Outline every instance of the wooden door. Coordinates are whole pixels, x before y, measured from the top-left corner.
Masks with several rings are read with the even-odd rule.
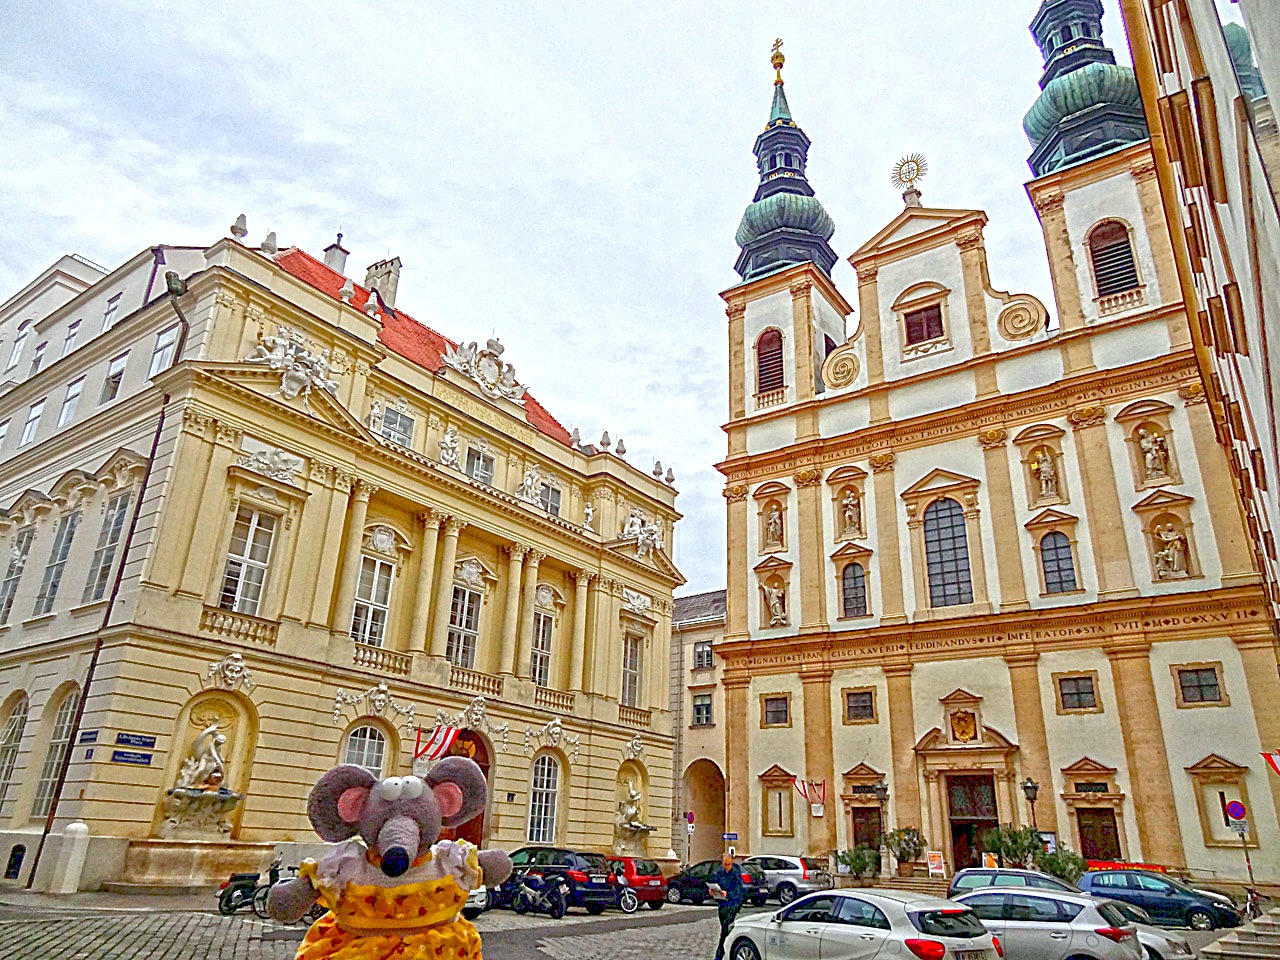
[[[1081,854],[1086,860],[1117,861],[1122,859],[1116,819],[1114,810],[1107,808],[1078,808],[1076,812],[1077,824],[1080,840]]]
[[[852,821],[852,847],[864,846],[876,850],[880,849],[882,827],[879,807],[852,807],[851,811]]]

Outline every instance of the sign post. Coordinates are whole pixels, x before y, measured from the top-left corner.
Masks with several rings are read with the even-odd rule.
[[[1239,835],[1246,863],[1250,889],[1255,887],[1255,882],[1248,845],[1249,823],[1247,819],[1247,809],[1242,802],[1235,800],[1226,804],[1225,810],[1231,830]]]

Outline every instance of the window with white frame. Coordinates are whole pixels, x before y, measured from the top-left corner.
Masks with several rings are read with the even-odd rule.
[[[58,708],[48,742],[48,748],[37,786],[31,815],[36,818],[46,817],[52,805],[54,794],[64,758],[69,745],[75,714],[79,700],[79,693],[74,691],[65,696]]]
[[[386,752],[386,736],[375,726],[366,724],[352,728],[347,735],[344,756],[344,763],[362,767],[378,778],[382,778]]]
[[[12,784],[15,767],[29,713],[29,700],[23,695],[13,706],[4,723],[3,731],[0,735],[0,814],[3,814],[3,807],[9,789]]]
[[[694,644],[693,651],[694,658],[693,669],[708,669],[714,666],[713,646],[711,641],[699,641]]]
[[[26,446],[35,440],[46,399],[42,399],[30,405],[19,439],[19,447]]]
[[[177,341],[179,326],[175,324],[158,333],[149,366],[147,377],[151,379],[168,368],[173,361]]]
[[[541,483],[539,490],[539,502],[543,509],[552,515],[559,516],[561,508],[561,490],[546,483]]]
[[[28,376],[33,376],[38,373],[42,365],[48,346],[48,340],[38,344],[35,349],[30,367]]]
[[[36,599],[33,615],[40,616],[49,613],[55,604],[66,563],[81,515],[78,510],[62,517],[59,521],[49,559],[44,574],[40,591]]]
[[[529,818],[527,836],[530,843],[551,843],[555,840],[559,778],[559,764],[553,756],[543,754],[535,759],[532,770]]]
[[[61,352],[61,356],[66,356],[74,349],[78,336],[82,321],[78,318],[69,325],[63,341]]]
[[[112,572],[117,548],[120,542],[131,497],[131,493],[121,493],[114,496],[107,502],[98,542],[91,562],[89,574],[82,597],[82,603],[94,602],[103,598]]]
[[[122,294],[117,294],[110,298],[105,308],[103,317],[102,328],[103,332],[110,330],[116,322]]]
[[[623,639],[622,662],[622,681],[621,704],[628,707],[640,707],[641,662],[643,638],[637,634],[627,633]]]
[[[17,366],[29,335],[31,326],[34,321],[29,319],[21,324],[17,330],[15,338],[6,367],[6,371],[11,370]]]
[[[68,385],[67,390],[60,408],[57,423],[58,428],[64,426],[74,418],[83,387],[85,378],[80,377]]]
[[[530,672],[531,677],[536,686],[546,687],[550,685],[550,676],[551,656],[555,625],[555,617],[550,613],[534,612],[534,620]]]
[[[692,698],[692,726],[713,726],[712,699],[712,694],[695,694]]]
[[[468,449],[466,464],[466,472],[468,476],[477,481],[488,485],[492,485],[494,474],[494,457],[485,451],[473,447]]]
[[[0,446],[2,446],[6,438],[10,423],[9,419],[0,423]]]
[[[399,411],[388,408],[383,412],[381,432],[383,436],[393,442],[406,447],[411,445],[415,424],[413,418]]]
[[[128,351],[111,359],[99,399],[99,406],[115,400],[120,391],[128,359]]]
[[[447,634],[446,657],[453,665],[473,670],[478,642],[478,624],[480,610],[483,598],[481,593],[456,584],[453,590],[449,629]]]
[[[265,582],[272,543],[277,521],[275,516],[242,505],[238,510],[224,570],[223,584],[219,601],[220,608],[252,615],[257,614]]]
[[[358,642],[380,647],[384,643],[389,613],[390,593],[395,574],[395,565],[388,561],[365,555],[362,560],[350,631],[352,639]]]
[[[0,625],[7,623],[12,607],[18,585],[30,551],[34,536],[34,528],[28,527],[18,532],[9,551],[9,559],[4,579],[0,584]]]

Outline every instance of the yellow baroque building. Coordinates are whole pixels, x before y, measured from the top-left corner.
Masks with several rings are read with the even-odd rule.
[[[668,702],[671,590],[683,582],[664,549],[677,518],[673,481],[635,469],[614,451],[571,435],[519,384],[499,342],[454,344],[395,307],[399,259],[374,264],[362,287],[345,278],[341,238],[318,260],[295,248],[247,247],[241,222],[230,237],[204,248],[151,247],[112,271],[66,256],[0,307],[0,503],[0,537],[0,835],[11,881],[27,881],[44,826],[53,827],[35,882],[47,886],[67,822],[83,820],[92,839],[82,890],[110,881],[192,884],[263,864],[274,849],[315,842],[304,807],[311,784],[336,762],[356,762],[384,775],[411,772],[417,745],[440,723],[461,729],[453,750],[474,757],[487,771],[492,789],[484,816],[464,829],[476,842],[511,849],[531,841],[607,851],[620,844],[662,858],[669,853],[672,753]]]

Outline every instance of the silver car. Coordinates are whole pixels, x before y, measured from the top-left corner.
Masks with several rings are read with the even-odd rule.
[[[1111,901],[1135,926],[1139,942],[1151,960],[1189,960],[1194,954],[1193,949],[1185,937],[1176,931],[1155,926],[1150,916],[1139,906],[1120,901]]]
[[[1114,902],[1097,899],[1088,895],[1045,890],[988,889],[955,897],[955,901],[971,908],[987,928],[1002,943],[1007,960],[1064,960],[1069,957],[1089,957],[1095,960],[1147,960],[1139,942],[1135,926]]]
[[[798,895],[830,889],[834,886],[831,875],[806,858],[797,856],[754,855],[746,858],[745,862],[754,864],[764,871],[769,888],[769,895],[777,898],[782,905],[790,904]]]

